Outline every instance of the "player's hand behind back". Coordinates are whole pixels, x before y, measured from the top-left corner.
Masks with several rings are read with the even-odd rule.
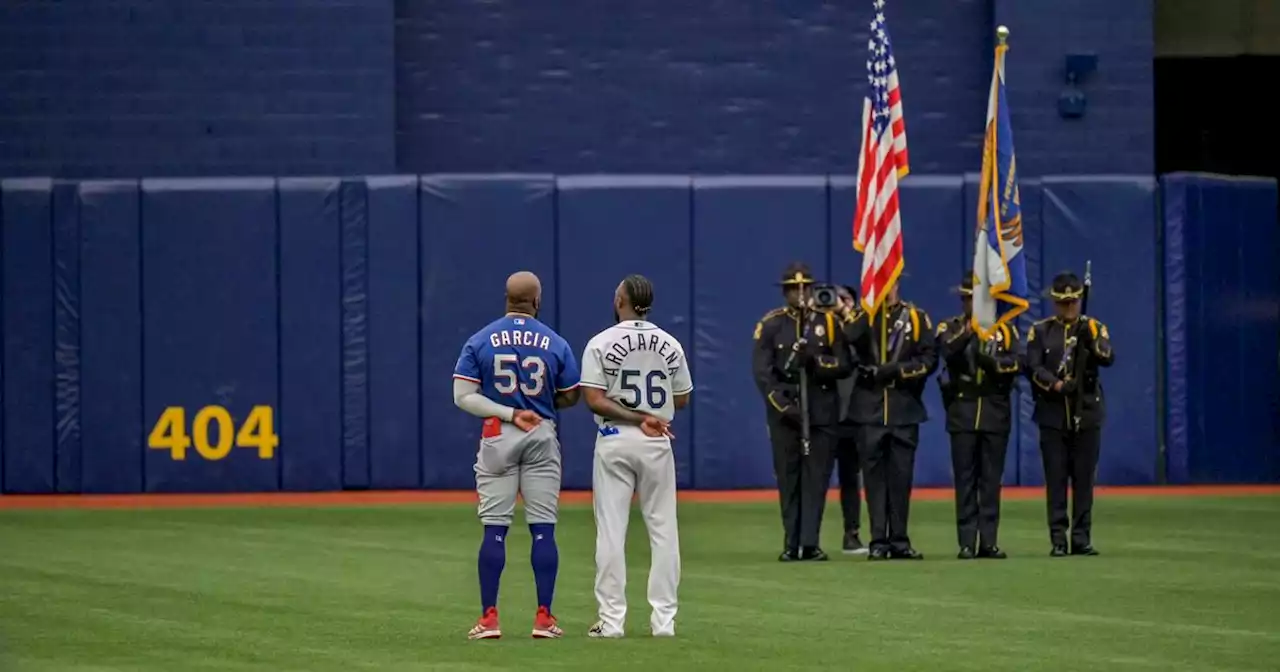
[[[655,416],[647,416],[641,423],[640,428],[645,435],[654,438],[666,437],[669,438],[675,438],[670,429],[669,423]]]
[[[513,424],[523,431],[527,432],[531,431],[540,424],[541,418],[534,411],[528,410],[517,410],[513,415]]]

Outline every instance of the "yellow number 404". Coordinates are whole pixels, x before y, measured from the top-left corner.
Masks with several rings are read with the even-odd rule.
[[[187,449],[193,445],[200,456],[207,460],[221,460],[228,455],[232,446],[234,433],[234,446],[244,448],[257,448],[259,459],[272,459],[280,438],[274,433],[273,407],[262,405],[253,407],[239,431],[233,432],[233,422],[229,411],[222,406],[213,405],[200,408],[193,420],[191,435],[187,434],[185,409],[181,407],[166,407],[150,433],[148,440],[149,448],[168,450],[173,460],[185,460]],[[217,424],[217,444],[210,444],[210,423]]]

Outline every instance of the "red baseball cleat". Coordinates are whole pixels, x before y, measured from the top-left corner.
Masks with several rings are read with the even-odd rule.
[[[468,632],[468,639],[472,640],[487,639],[497,639],[501,637],[501,633],[499,625],[498,613],[495,607],[490,607],[482,616],[474,627]]]
[[[561,638],[564,632],[558,626],[556,618],[549,612],[548,608],[544,606],[540,606],[536,612],[534,627],[532,633],[532,638]]]

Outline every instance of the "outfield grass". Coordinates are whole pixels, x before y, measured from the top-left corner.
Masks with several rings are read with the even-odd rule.
[[[594,532],[588,507],[567,507],[558,533],[562,564],[555,609],[568,636],[560,641],[531,641],[533,590],[527,531],[512,532],[500,607],[506,639],[468,643],[464,634],[479,613],[475,569],[478,529],[471,506],[409,506],[370,508],[0,512],[0,638],[6,670],[73,672],[223,670],[678,670],[852,669],[857,670],[1280,670],[1280,497],[1106,499],[1095,506],[1097,558],[1049,558],[1041,502],[1007,502],[1002,535],[1010,560],[956,562],[950,504],[921,501],[913,509],[913,535],[925,562],[874,563],[834,555],[832,563],[777,564],[780,525],[774,505],[681,504],[680,514],[684,565],[678,638],[658,641],[647,636],[647,545],[639,519],[633,517],[628,594],[632,602],[627,640],[599,641],[584,637],[595,616],[592,591]],[[828,506],[827,550],[838,551],[838,507]]]

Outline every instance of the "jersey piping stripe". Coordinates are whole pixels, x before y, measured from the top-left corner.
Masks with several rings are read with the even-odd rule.
[[[693,391],[693,386],[691,386],[685,390],[679,391],[673,391],[672,394],[678,395],[682,395],[687,394]]]
[[[564,392],[571,391],[579,387],[581,383],[577,383],[565,388],[558,388],[556,392]]]
[[[470,377],[455,373],[452,377],[455,379],[459,379],[467,381],[476,383],[478,384],[482,382],[480,379]]]
[[[587,382],[584,381],[579,383],[579,386],[594,388],[592,389],[608,390],[608,386],[603,384],[599,384]]]

